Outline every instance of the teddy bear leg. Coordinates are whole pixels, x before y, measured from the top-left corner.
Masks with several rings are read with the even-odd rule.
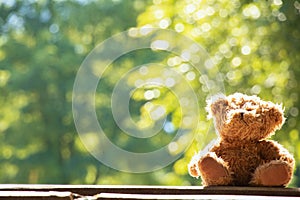
[[[293,168],[287,162],[279,160],[275,160],[268,163],[266,163],[258,167],[254,173],[254,175],[251,182],[250,183],[254,185],[263,186],[286,186],[290,181],[292,176],[292,172]]]
[[[201,159],[198,163],[198,165],[203,183],[204,186],[215,185],[229,185],[232,181],[232,179],[228,170],[225,166],[223,160],[215,155],[215,153],[210,153]]]

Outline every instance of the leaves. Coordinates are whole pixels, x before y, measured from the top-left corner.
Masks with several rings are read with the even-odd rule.
[[[190,0],[116,1],[74,1],[9,1],[0,3],[0,79],[0,160],[1,164],[0,183],[31,183],[146,184],[159,184],[196,185],[200,182],[188,176],[186,166],[195,152],[203,148],[215,135],[211,122],[206,120],[205,101],[210,89],[215,83],[211,81],[216,77],[223,82],[226,93],[241,92],[258,95],[267,100],[283,103],[287,120],[283,128],[275,134],[274,138],[295,154],[295,158],[299,162],[299,92],[298,81],[300,57],[299,1],[230,1],[210,0],[194,1]],[[180,143],[184,138],[173,141],[174,133],[183,127],[183,111],[179,105],[189,102],[190,97],[181,100],[174,91],[189,95],[184,84],[174,86],[173,91],[157,85],[140,87],[132,92],[129,106],[131,117],[142,131],[154,126],[155,120],[166,119],[164,126],[156,135],[146,140],[134,138],[124,133],[114,121],[111,111],[110,97],[116,84],[128,71],[132,70],[126,83],[129,88],[139,86],[148,78],[161,78],[170,85],[179,80],[168,72],[164,78],[157,65],[161,65],[183,77],[196,93],[200,109],[199,124],[196,130],[190,130],[191,125],[184,125],[185,131],[191,132],[196,131],[195,140],[183,156],[174,163],[159,171],[143,174],[130,174],[118,172],[103,165],[90,155],[80,140],[73,123],[72,102],[72,90],[75,77],[80,65],[89,52],[101,42],[115,34],[129,29],[134,32],[134,27],[147,27],[147,26],[173,30],[195,40],[207,51],[216,67],[208,68],[200,72],[179,56],[162,51],[138,50],[122,56],[109,66],[105,72],[97,90],[95,101],[97,116],[107,135],[113,142],[126,150],[138,152],[145,152],[159,148],[172,142],[174,152],[180,150]],[[293,186],[300,186],[300,171],[296,170]]]

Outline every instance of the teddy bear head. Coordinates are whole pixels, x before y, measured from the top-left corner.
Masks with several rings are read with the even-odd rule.
[[[244,94],[238,93],[227,96],[220,96],[222,95],[215,96],[211,98],[213,100],[209,100],[206,108],[209,114],[208,117],[214,119],[215,127],[221,139],[230,141],[233,140],[252,140],[250,141],[260,140],[268,137],[272,135],[276,130],[280,129],[285,120],[283,113],[282,105],[276,104],[262,100],[256,96],[249,96]]]

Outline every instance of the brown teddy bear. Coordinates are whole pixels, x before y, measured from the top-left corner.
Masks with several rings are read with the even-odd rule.
[[[280,129],[285,120],[283,112],[282,106],[271,102],[262,101],[258,96],[248,96],[240,93],[236,93],[229,96],[215,96],[213,101],[209,101],[207,106],[208,116],[213,118],[215,127],[218,133],[218,141],[210,148],[205,152],[201,152],[193,157],[188,167],[190,175],[194,177],[201,177],[204,186],[216,185],[257,186],[285,186],[291,181],[294,167],[294,158],[288,151],[275,141],[267,140],[276,130]]]

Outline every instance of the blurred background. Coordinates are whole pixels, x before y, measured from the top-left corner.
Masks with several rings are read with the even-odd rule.
[[[88,153],[78,135],[73,121],[72,108],[72,90],[77,71],[84,59],[95,46],[113,35],[126,30],[134,31],[136,27],[155,27],[173,30],[196,41],[205,48],[218,70],[218,76],[222,79],[226,94],[237,92],[257,95],[264,99],[283,104],[285,108],[286,124],[271,138],[280,142],[295,156],[296,164],[293,181],[290,186],[300,187],[300,125],[299,121],[300,63],[300,1],[265,0],[267,1],[234,0],[94,0],[52,1],[48,0],[34,1],[0,0],[0,183],[24,183],[71,184],[128,184],[173,185],[201,185],[201,180],[189,177],[187,170],[187,165],[193,155],[207,144],[210,139],[215,137],[211,121],[206,120],[204,107],[207,90],[204,77],[176,56],[149,50],[133,52],[117,60],[107,72],[102,84],[104,88],[99,88],[96,102],[98,118],[109,138],[120,147],[130,151],[145,152],[155,149],[171,141],[174,133],[180,127],[181,113],[174,94],[164,88],[140,88],[135,91],[130,100],[131,115],[141,128],[150,126],[155,120],[149,116],[149,105],[163,105],[164,109],[163,115],[168,118],[168,122],[157,136],[144,141],[131,138],[120,130],[114,122],[110,105],[110,94],[116,82],[123,73],[141,64],[151,62],[161,62],[179,71],[189,81],[199,97],[199,105],[201,113],[199,117],[199,130],[186,130],[197,132],[193,143],[178,160],[163,169],[148,173],[136,174],[121,172],[105,166]],[[145,73],[141,68],[140,73]]]

